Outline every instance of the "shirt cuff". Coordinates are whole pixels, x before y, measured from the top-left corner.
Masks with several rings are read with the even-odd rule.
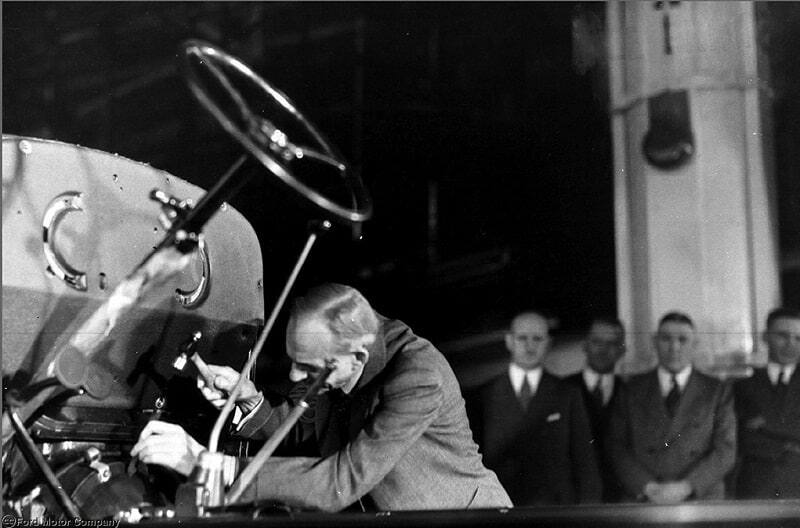
[[[239,432],[244,426],[257,412],[264,401],[264,397],[262,393],[258,402],[246,415],[241,410],[238,405],[235,408],[232,423],[235,427],[235,432]]]
[[[224,485],[227,487],[231,486],[235,480],[238,467],[238,461],[236,457],[229,455],[224,455],[223,462],[223,475]]]

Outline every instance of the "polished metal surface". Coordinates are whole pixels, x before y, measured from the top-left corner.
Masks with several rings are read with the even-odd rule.
[[[87,287],[86,273],[76,269],[66,262],[61,253],[56,246],[56,231],[60,222],[65,215],[72,211],[83,211],[84,207],[83,200],[83,193],[75,191],[68,191],[53,198],[45,210],[42,219],[42,238],[44,255],[47,262],[47,271],[75,290],[86,291]]]
[[[200,305],[207,297],[210,291],[211,279],[211,266],[207,243],[203,237],[200,237],[195,252],[199,259],[201,264],[201,271],[200,278],[195,288],[191,290],[176,289],[175,296],[176,300],[185,308],[191,309]]]

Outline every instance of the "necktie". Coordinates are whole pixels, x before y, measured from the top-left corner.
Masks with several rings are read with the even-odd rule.
[[[592,396],[594,402],[597,407],[603,407],[604,403],[604,396],[602,388],[602,377],[598,377],[598,379],[591,392]]]
[[[527,410],[528,406],[533,394],[526,374],[526,376],[523,379],[522,385],[519,392],[518,396],[521,406],[523,410]]]
[[[789,373],[785,368],[781,370],[774,389],[775,402],[778,406],[782,405],[785,399],[789,381]]]
[[[665,402],[667,411],[670,417],[674,417],[677,410],[680,399],[680,392],[676,377],[675,375],[671,375],[671,388],[669,392],[666,397]]]

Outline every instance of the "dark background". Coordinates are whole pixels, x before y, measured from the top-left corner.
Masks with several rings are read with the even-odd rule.
[[[328,279],[359,286],[380,312],[402,319],[450,353],[480,346],[481,337],[503,328],[515,311],[536,306],[559,318],[561,333],[578,332],[593,314],[616,312],[611,141],[603,63],[576,69],[573,57],[573,20],[580,12],[603,25],[603,3],[297,3],[3,2],[3,133],[57,139],[115,153],[150,164],[208,189],[242,152],[191,96],[177,68],[182,40],[202,38],[237,56],[286,94],[337,145],[372,192],[376,215],[359,232],[340,226],[320,240],[300,278],[297,289]],[[800,60],[800,10],[795,3],[759,4],[759,32],[770,58],[776,139],[784,298],[800,304],[800,167],[796,159],[800,137]],[[261,240],[264,262],[266,305],[269,311],[305,240],[306,223],[313,216],[264,174],[230,202],[250,220]]]

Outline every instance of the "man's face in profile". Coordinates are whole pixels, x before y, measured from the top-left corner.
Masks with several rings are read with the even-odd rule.
[[[309,378],[314,378],[322,372],[329,361],[333,361],[334,369],[328,378],[328,383],[326,389],[335,388],[342,388],[350,384],[353,377],[359,375],[361,370],[357,368],[355,353],[341,353],[339,344],[327,325],[319,318],[308,318],[298,322],[292,330],[287,342],[287,354],[293,362],[289,375],[290,380],[296,383]]]
[[[668,321],[661,324],[654,338],[654,343],[659,363],[663,368],[672,373],[678,373],[692,363],[696,344],[696,333],[693,327],[687,323],[672,321]]]

